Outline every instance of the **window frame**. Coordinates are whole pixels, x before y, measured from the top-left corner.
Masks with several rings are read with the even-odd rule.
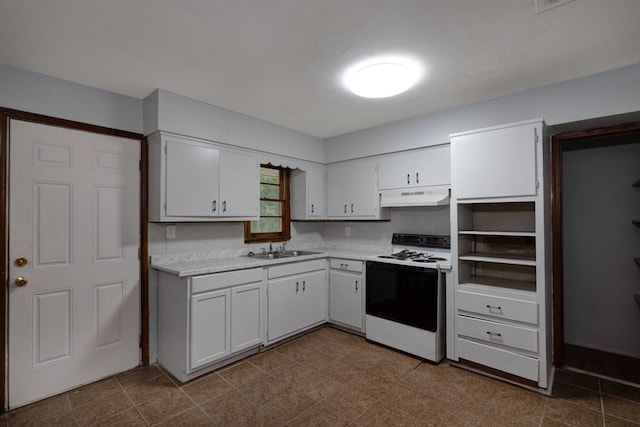
[[[291,239],[290,226],[290,168],[276,166],[270,164],[261,164],[260,167],[274,169],[279,171],[279,183],[280,193],[278,199],[267,199],[260,198],[259,202],[266,201],[274,201],[282,203],[282,209],[280,217],[282,218],[282,231],[277,232],[251,233],[251,221],[244,221],[244,243],[282,242],[287,241]]]

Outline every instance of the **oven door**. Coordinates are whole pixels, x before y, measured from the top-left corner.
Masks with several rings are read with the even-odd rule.
[[[399,323],[434,332],[437,330],[437,312],[439,271],[432,268],[409,266],[380,262],[368,261],[366,267],[366,314]]]

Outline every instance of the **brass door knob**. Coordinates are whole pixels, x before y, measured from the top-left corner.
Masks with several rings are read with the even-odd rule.
[[[28,264],[28,260],[24,257],[18,257],[14,262],[16,266],[21,267],[22,267]]]
[[[16,278],[14,282],[17,287],[23,287],[27,285],[28,284],[28,280],[26,277],[20,276]]]

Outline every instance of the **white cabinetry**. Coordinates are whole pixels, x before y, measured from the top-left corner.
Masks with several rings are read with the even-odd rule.
[[[483,370],[532,387],[548,388],[551,371],[551,306],[549,225],[545,207],[549,193],[543,185],[543,163],[549,157],[541,139],[543,123],[536,120],[452,136],[452,201],[451,205],[453,278],[455,287],[454,306],[448,308],[455,311],[453,356],[460,364]]]
[[[531,121],[451,135],[452,177],[453,175],[452,191],[457,199],[481,198],[489,197],[536,196],[538,181],[538,170],[542,165],[538,152],[542,131],[542,121]]]
[[[205,141],[170,135],[162,133],[157,133],[149,137],[149,220],[166,222],[232,220],[257,219],[259,211],[259,166],[257,158],[247,153],[220,147]]]
[[[362,261],[337,258],[330,259],[329,282],[329,318],[330,322],[355,330],[359,332],[364,332],[364,325],[363,306],[364,302],[363,263]]]
[[[446,145],[432,147],[379,157],[378,186],[379,190],[432,186],[450,185],[450,146]]]
[[[327,217],[335,219],[389,219],[388,209],[381,209],[379,201],[380,197],[377,188],[377,165],[375,160],[371,159],[349,161],[331,164],[327,166]]]
[[[164,272],[159,272],[158,311],[158,361],[177,378],[184,382],[255,351],[263,343],[264,329],[264,303],[263,268],[251,269],[183,278]]]
[[[326,259],[273,266],[268,268],[268,283],[267,287],[268,305],[267,336],[269,343],[276,341],[309,328],[327,322],[327,286]]]
[[[325,166],[316,164],[304,164],[303,169],[296,169],[291,172],[291,219],[296,220],[316,220],[326,218],[325,199],[326,199],[325,170]]]

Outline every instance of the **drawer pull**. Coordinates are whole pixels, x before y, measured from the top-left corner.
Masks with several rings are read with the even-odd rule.
[[[500,333],[488,331],[486,333],[490,336],[501,337],[502,335]]]
[[[300,292],[299,291],[299,282],[296,282],[296,293]]]
[[[303,289],[302,287],[303,291],[303,293],[306,289],[306,281],[301,282],[303,283]]]
[[[501,306],[492,306],[487,304],[486,307],[490,311],[496,310],[497,311],[502,312],[502,310]]]
[[[358,289],[358,280],[356,280],[355,283],[355,290],[357,293]]]

